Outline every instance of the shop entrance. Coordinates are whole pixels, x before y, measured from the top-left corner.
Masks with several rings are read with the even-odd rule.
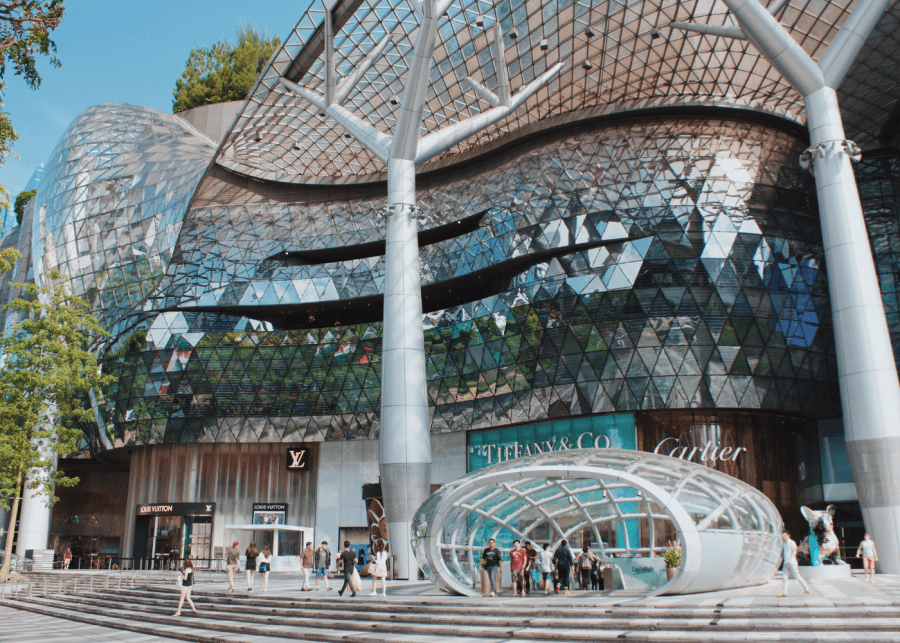
[[[156,569],[175,569],[184,558],[191,558],[195,567],[210,567],[210,550],[212,531],[212,518],[215,508],[215,503],[173,503],[157,505],[139,505],[137,509],[133,547],[135,568]]]

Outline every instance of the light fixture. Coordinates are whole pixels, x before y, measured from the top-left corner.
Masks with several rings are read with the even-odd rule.
[[[397,96],[396,95],[391,97],[389,101],[391,105],[395,106],[399,104],[399,100]]]
[[[484,24],[484,16],[482,15],[478,15],[475,19],[475,26],[480,27],[478,28],[483,28]]]
[[[519,35],[516,29],[511,29],[507,35],[508,35],[511,40],[517,40]]]
[[[585,70],[589,70],[592,69],[593,65],[592,64],[589,60],[585,60],[582,64],[582,66]]]
[[[661,38],[661,35],[659,31],[655,28],[654,28],[650,30],[651,39],[656,39]]]
[[[584,28],[584,33],[587,38],[592,38],[595,34],[595,33],[589,24]]]
[[[548,42],[546,38],[543,39],[542,38],[539,45],[541,50],[545,51],[548,50],[549,44],[548,46]]]

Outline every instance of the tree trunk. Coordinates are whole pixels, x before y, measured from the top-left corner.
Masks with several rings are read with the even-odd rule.
[[[16,524],[16,518],[21,497],[22,477],[22,470],[20,466],[15,488],[16,492],[10,513],[10,520],[3,560],[2,570],[0,570],[0,581],[4,581],[9,577],[10,571],[10,564]]]

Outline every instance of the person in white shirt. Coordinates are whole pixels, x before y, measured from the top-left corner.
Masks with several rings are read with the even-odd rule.
[[[875,571],[874,564],[878,559],[877,550],[874,543],[869,533],[864,533],[864,539],[860,544],[856,556],[858,558],[862,558],[867,583],[868,582],[874,582],[874,577]]]
[[[271,552],[268,548],[264,548],[261,553],[258,560],[259,586],[264,593],[267,592],[268,578],[268,572],[270,571],[271,559]]]
[[[803,596],[810,594],[810,588],[799,573],[796,555],[797,549],[797,544],[790,537],[790,532],[786,531],[782,534],[783,546],[783,580],[782,591],[778,596],[783,597],[787,595],[788,583],[789,578],[793,578],[799,581],[804,590]]]
[[[545,595],[549,595],[549,590],[552,583],[553,562],[553,553],[549,549],[550,545],[545,543],[543,546],[543,550],[538,555],[538,561],[541,577],[541,583],[545,591]]]
[[[373,564],[372,575],[372,589],[371,596],[377,596],[377,581],[380,579],[382,583],[382,597],[386,597],[386,587],[387,565],[388,553],[384,549],[382,542],[378,541],[375,544],[371,554],[371,559]]]

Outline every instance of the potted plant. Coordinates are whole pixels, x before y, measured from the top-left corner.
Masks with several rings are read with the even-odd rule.
[[[670,541],[668,544],[670,548],[664,553],[663,557],[666,563],[666,576],[668,582],[674,577],[676,570],[680,567],[682,558],[682,552],[680,546]]]

